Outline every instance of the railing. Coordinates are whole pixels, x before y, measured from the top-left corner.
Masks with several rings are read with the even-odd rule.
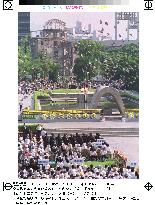
[[[22,111],[22,115],[31,115],[46,114],[86,114],[84,113],[89,114],[91,114],[96,113],[94,114],[99,114],[101,113],[101,109],[85,109],[69,110],[52,110],[48,111],[44,110],[28,110],[26,109]]]

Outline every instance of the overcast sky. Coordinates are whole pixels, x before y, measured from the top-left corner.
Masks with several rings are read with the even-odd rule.
[[[52,13],[46,12],[31,12],[30,20],[31,22],[31,31],[37,30],[41,30],[45,24],[45,22],[51,19],[55,18],[63,21],[66,23],[66,27],[71,28],[71,27],[75,27],[76,23],[76,21],[81,21],[82,23],[83,29],[87,29],[88,28],[88,24],[91,24],[92,26],[92,31],[95,30],[101,30],[103,26],[104,30],[104,34],[110,33],[110,37],[111,36],[113,40],[115,35],[114,31],[115,17],[115,13],[109,12],[95,12],[97,13],[91,12],[80,12],[76,13],[66,12],[56,12]],[[126,32],[127,25],[127,21],[120,21],[120,23],[118,25],[118,34],[121,34],[120,40],[123,39],[125,39],[127,36],[127,30]],[[136,32],[133,30],[132,29],[129,33],[133,35],[132,39],[135,40],[136,36]],[[103,22],[103,24],[100,24],[100,20],[104,21]],[[106,23],[104,22],[108,22],[108,26],[104,24]]]

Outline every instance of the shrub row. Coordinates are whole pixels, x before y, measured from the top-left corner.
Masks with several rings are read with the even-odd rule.
[[[36,132],[37,124],[28,124],[30,125],[25,125],[29,127],[30,132]],[[22,125],[18,125],[18,131],[21,132],[23,131],[23,127],[25,126]]]

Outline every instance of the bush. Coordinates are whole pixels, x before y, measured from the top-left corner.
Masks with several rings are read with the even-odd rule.
[[[29,127],[31,133],[32,132],[36,132],[37,124],[28,124],[30,125],[25,125]],[[18,129],[20,133],[21,131],[22,133],[24,125],[18,125]]]
[[[120,92],[121,96],[121,97],[125,97],[136,101],[139,101],[139,97],[132,95],[128,93],[120,91],[122,92]]]

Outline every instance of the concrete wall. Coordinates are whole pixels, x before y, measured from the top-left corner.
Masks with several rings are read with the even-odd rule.
[[[114,88],[110,87],[102,86],[99,88],[98,89],[96,93],[94,93],[91,103],[91,107],[93,108],[97,107],[98,104],[102,96],[106,95],[107,94],[111,94],[115,99],[119,109],[120,113],[124,115],[125,111],[124,103],[123,102],[120,93],[119,95],[119,91]]]
[[[84,103],[85,99],[87,102],[88,103],[90,103],[93,96],[93,94],[87,94],[86,97],[83,93],[75,94],[77,93],[73,94],[67,94],[67,95],[63,93],[60,93],[58,94],[55,93],[51,95],[51,97],[56,98],[63,98],[68,97],[73,98],[77,98],[77,101],[80,103]]]

